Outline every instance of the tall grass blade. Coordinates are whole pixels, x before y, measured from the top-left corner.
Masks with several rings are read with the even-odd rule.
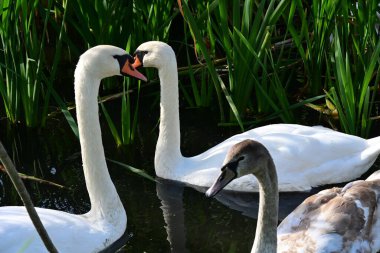
[[[118,147],[122,145],[122,141],[118,133],[117,129],[110,116],[103,103],[100,103],[102,110],[103,113],[107,122],[113,137]]]
[[[151,176],[144,171],[145,170],[138,169],[134,167],[117,161],[110,159],[107,158],[106,160],[116,164],[122,167],[127,169],[132,172],[137,174],[154,182],[156,182],[156,180]]]
[[[220,78],[216,71],[215,67],[212,62],[209,55],[206,47],[202,39],[201,34],[197,25],[190,11],[186,1],[182,1],[182,9],[184,13],[185,18],[189,25],[193,34],[194,38],[196,38],[197,44],[204,57],[210,73],[211,77],[213,81],[217,96],[218,97],[219,107],[221,117],[221,121],[225,121],[224,110],[222,105],[222,101],[220,91],[220,85],[230,107],[233,112],[236,119],[239,123],[241,129],[243,129],[243,125],[238,111],[236,109],[235,103],[232,99],[231,95],[230,95],[228,90],[225,86],[223,81]]]

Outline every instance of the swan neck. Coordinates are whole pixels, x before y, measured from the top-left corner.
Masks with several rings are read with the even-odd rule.
[[[159,177],[168,178],[168,173],[175,168],[176,164],[182,156],[180,149],[180,131],[179,108],[179,102],[178,98],[179,94],[178,89],[178,79],[177,66],[175,56],[173,56],[173,60],[164,67],[159,69],[159,75],[161,87],[160,118],[159,131],[159,135],[156,148],[155,159],[155,165],[156,173]]]
[[[259,184],[259,207],[257,224],[255,238],[251,253],[265,253],[273,253],[277,252],[277,234],[278,212],[278,200],[279,196],[278,191],[278,185],[277,176],[274,164],[271,159],[268,163],[268,168],[267,173],[261,176],[257,176]]]
[[[114,185],[111,180],[107,167],[105,157],[101,136],[101,132],[98,113],[98,104],[97,99],[100,83],[100,79],[92,78],[86,71],[82,71],[79,63],[75,75],[75,97],[79,136],[85,181],[89,196],[91,205],[91,210],[87,215],[95,219],[111,221],[113,216],[120,215],[126,219],[125,212]],[[118,222],[127,222],[121,220]]]

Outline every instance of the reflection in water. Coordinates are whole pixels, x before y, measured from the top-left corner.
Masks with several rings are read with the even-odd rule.
[[[2,200],[5,196],[5,191],[3,182],[1,178],[1,175],[0,178],[0,202],[1,204]]]
[[[250,252],[253,243],[258,206],[258,194],[223,191],[215,198],[209,199],[204,196],[205,188],[186,187],[182,184],[171,181],[158,179],[161,183],[154,183],[119,167],[109,164],[109,171],[126,209],[128,218],[127,232],[121,240],[129,240],[120,252],[145,252],[149,253],[186,252],[201,252],[211,253]],[[4,141],[20,172],[62,184],[71,189],[63,189],[30,181],[25,181],[28,188],[37,206],[56,209],[77,214],[86,212],[90,209],[88,196],[84,185],[82,165],[79,149],[79,144],[75,137],[67,138],[71,135],[55,126],[54,131],[40,135],[36,134],[16,136],[0,131],[0,139]],[[151,175],[155,175],[153,163],[155,140],[145,143],[141,150],[145,152],[140,158],[134,153],[121,152],[114,147],[112,136],[107,137],[105,130],[104,140],[107,157],[130,164],[145,170]],[[18,205],[22,204],[8,177],[4,173],[0,173],[0,206],[7,205]],[[279,218],[282,219],[290,212],[305,198],[312,193],[281,193],[280,197],[279,210]],[[193,153],[200,153],[199,135],[200,131],[195,129],[193,135],[187,136],[187,140],[195,140]],[[366,177],[375,170],[380,169],[380,158],[375,165],[362,178]],[[212,134],[203,130],[212,131],[203,127],[201,132],[207,136]],[[204,146],[211,146],[215,143],[203,142]],[[128,153],[135,159],[126,158]],[[52,166],[56,171],[51,173]],[[107,146],[107,140],[112,142]]]
[[[259,203],[259,193],[242,192],[238,192],[222,190],[219,194],[213,198],[217,199],[221,203],[231,209],[238,211],[244,215],[254,219],[257,219]],[[280,221],[282,220],[300,204],[306,198],[314,193],[314,191],[310,192],[298,192],[280,193],[279,200],[279,212],[278,217]],[[207,192],[207,188],[196,187],[192,186],[194,188],[203,193]]]
[[[208,199],[202,194],[208,189],[194,186],[188,187],[182,183],[157,178],[156,188],[157,196],[160,199],[163,216],[166,226],[167,239],[170,244],[171,252],[248,252],[252,245],[254,237],[255,223],[257,219],[259,201],[259,197],[258,193],[246,193],[227,191],[221,191],[216,198]],[[279,222],[282,220],[300,204],[307,197],[331,186],[326,186],[313,189],[311,192],[303,192],[280,193],[279,204]],[[236,215],[237,212],[231,211],[230,209],[238,211],[242,215]],[[379,169],[377,164],[372,170]],[[250,219],[241,219],[245,216]],[[221,208],[223,206],[229,208]],[[241,217],[236,219],[237,216]]]
[[[185,223],[183,201],[183,196],[184,184],[178,183],[173,181],[157,178],[156,188],[157,196],[161,202],[161,208],[163,212],[163,216],[166,224],[165,228],[168,236],[167,239],[170,244],[171,252],[188,252],[186,248],[186,238]]]
[[[157,196],[161,202],[161,207],[166,225],[167,239],[170,244],[171,252],[190,252],[186,245],[186,239],[195,235],[190,235],[186,238],[186,228],[185,226],[190,218],[185,219],[185,212],[186,200],[183,195],[185,186],[183,183],[157,178],[156,188]],[[254,219],[257,219],[259,197],[257,193],[243,193],[227,191],[221,191],[216,199],[219,202],[231,209],[236,210],[244,215]],[[312,193],[280,193],[279,214],[279,219],[281,220],[286,217],[289,213],[307,197]],[[220,213],[220,210],[214,210],[210,207],[212,213],[208,232],[212,232],[213,230],[212,224],[223,222],[218,217]],[[232,230],[239,228],[233,224],[225,224],[226,228],[231,230],[232,234],[234,234]],[[197,187],[191,187],[203,193],[208,189]],[[189,207],[192,208],[198,205],[195,203]],[[214,242],[209,242],[211,246]],[[251,224],[255,224],[253,220]],[[224,243],[228,244],[228,241]]]

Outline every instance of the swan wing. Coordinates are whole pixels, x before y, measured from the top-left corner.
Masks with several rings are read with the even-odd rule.
[[[374,172],[365,180],[367,181],[371,181],[380,179],[380,170],[378,170]]]
[[[374,163],[376,156],[367,156],[362,154],[368,147],[367,140],[354,136],[345,134],[319,126],[311,127],[293,124],[274,124],[253,129],[233,136],[201,154],[184,160],[177,169],[177,179],[191,185],[196,185],[209,188],[218,175],[227,152],[231,146],[246,139],[254,139],[264,144],[271,154],[277,169],[279,184],[279,191],[305,191],[320,185],[350,181],[360,176]],[[241,191],[258,191],[258,185],[254,176],[248,175],[235,180],[228,185],[226,189]]]
[[[283,220],[278,227],[278,248],[279,252],[377,252],[380,248],[380,228],[379,211],[378,207],[380,194],[380,180],[375,181],[356,181],[348,184],[343,188],[334,188],[322,191],[308,198]]]

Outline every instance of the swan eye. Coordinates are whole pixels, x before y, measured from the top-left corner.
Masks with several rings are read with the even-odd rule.
[[[240,160],[242,160],[242,157],[239,157],[239,158],[233,161],[231,161],[224,165],[221,170],[222,170],[222,172],[227,169],[229,169],[236,173],[237,168]]]
[[[146,54],[148,54],[148,51],[137,51],[133,54],[138,57],[141,62],[143,62],[143,59]]]
[[[131,55],[127,54],[123,54],[125,55],[113,55],[113,58],[117,60],[119,62],[120,66],[123,66],[126,61],[130,62],[132,64],[134,63],[134,59]]]

